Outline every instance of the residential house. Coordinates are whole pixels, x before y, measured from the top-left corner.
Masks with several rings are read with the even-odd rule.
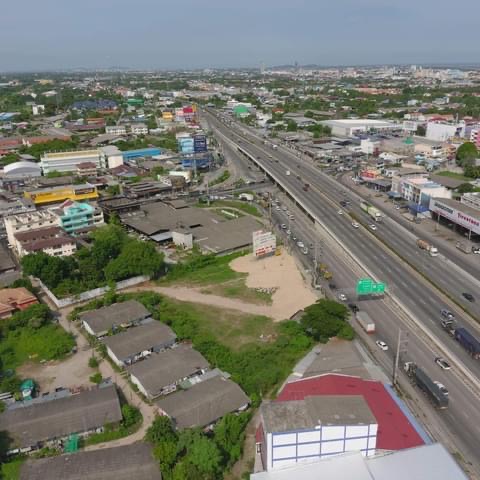
[[[80,314],[79,318],[83,326],[88,333],[98,338],[107,335],[109,331],[119,328],[127,328],[133,325],[138,325],[143,321],[150,317],[150,313],[142,304],[135,300],[131,300],[123,302],[117,303],[94,310],[88,311]]]
[[[143,358],[147,357],[154,352],[159,352],[174,345],[176,341],[176,335],[168,326],[158,321],[153,320],[112,336],[105,337],[103,341],[106,346],[107,353],[117,366],[122,367],[130,365]]]
[[[20,287],[18,288],[5,288],[0,290],[0,318],[6,318],[11,316],[11,314],[18,310],[24,310],[34,304],[38,304],[38,299],[24,287]]]

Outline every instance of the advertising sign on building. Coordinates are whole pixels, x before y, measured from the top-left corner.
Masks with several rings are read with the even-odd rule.
[[[194,153],[194,142],[193,138],[180,138],[178,142],[180,147],[181,153]]]
[[[205,135],[195,135],[194,138],[194,149],[195,153],[206,152],[207,150],[207,139]]]
[[[275,235],[270,232],[265,232],[260,230],[260,231],[253,232],[252,236],[253,238],[253,252],[255,257],[257,258],[265,256],[274,253],[276,249],[276,239]]]
[[[451,206],[446,202],[439,199],[430,198],[430,211],[431,211],[467,229],[476,234],[480,234],[480,214],[475,216],[464,213],[460,210]]]

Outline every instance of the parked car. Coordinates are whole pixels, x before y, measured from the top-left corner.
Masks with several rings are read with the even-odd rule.
[[[352,222],[352,227],[357,229],[358,227],[359,229],[359,224],[355,222]]]
[[[330,284],[328,285],[331,290],[335,290],[337,288],[336,284],[332,283],[328,283]]]
[[[346,302],[348,299],[346,295],[342,293],[341,292],[338,296],[338,299],[343,302]]]
[[[451,369],[451,365],[444,359],[441,357],[436,357],[435,360],[434,360],[437,365],[444,370],[449,370]]]
[[[303,242],[302,241],[298,241],[297,244],[298,247],[300,248],[304,248],[305,246]]]
[[[377,339],[376,344],[381,350],[386,351],[390,348],[388,346],[384,341],[378,340]]]

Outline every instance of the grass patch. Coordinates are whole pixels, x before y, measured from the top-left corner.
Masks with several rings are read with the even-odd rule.
[[[203,255],[197,252],[191,254],[180,264],[174,265],[165,277],[160,280],[160,284],[182,283],[186,285],[209,285],[222,283],[247,277],[245,273],[236,272],[230,268],[229,263],[236,258],[244,255],[248,252],[245,251],[223,256],[207,255]]]
[[[20,469],[22,465],[25,461],[27,457],[18,457],[8,462],[2,463],[0,466],[0,478],[3,480],[18,480],[20,477]]]
[[[222,174],[217,177],[210,182],[209,181],[209,186],[217,185],[226,181],[230,178],[231,174],[230,174],[229,170],[225,170]]]
[[[52,324],[48,324],[37,329],[31,328],[25,328],[9,331],[3,339],[0,345],[0,357],[2,358],[3,368],[9,368],[14,369],[27,361],[55,360],[65,357],[75,345],[75,341],[73,337],[60,327]]]
[[[275,336],[277,331],[276,326],[272,319],[266,316],[252,315],[207,305],[193,303],[183,302],[168,297],[164,297],[162,301],[162,310],[167,319],[169,314],[174,314],[183,317],[191,319],[190,321],[198,325],[197,330],[198,335],[202,336],[211,335],[219,342],[235,350],[241,349],[244,345],[253,343],[257,344],[264,343],[259,337],[263,334],[264,337]]]
[[[464,181],[469,182],[473,179],[468,177],[467,178],[464,174],[448,171],[442,171],[434,174],[437,175],[451,178]]]

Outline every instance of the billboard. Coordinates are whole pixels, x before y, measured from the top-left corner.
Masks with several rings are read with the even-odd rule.
[[[480,214],[473,216],[462,211],[450,205],[441,199],[430,198],[430,211],[448,219],[461,226],[477,234],[480,234]],[[459,203],[459,208],[463,205]]]
[[[194,142],[193,138],[182,138],[178,140],[179,145],[181,153],[194,153]]]
[[[276,239],[275,235],[270,232],[265,232],[261,230],[252,233],[253,241],[253,253],[256,258],[262,257],[271,254],[275,252],[276,248]]]
[[[194,138],[194,149],[195,153],[206,152],[207,150],[207,140],[206,136],[202,134],[203,135],[195,135]]]

